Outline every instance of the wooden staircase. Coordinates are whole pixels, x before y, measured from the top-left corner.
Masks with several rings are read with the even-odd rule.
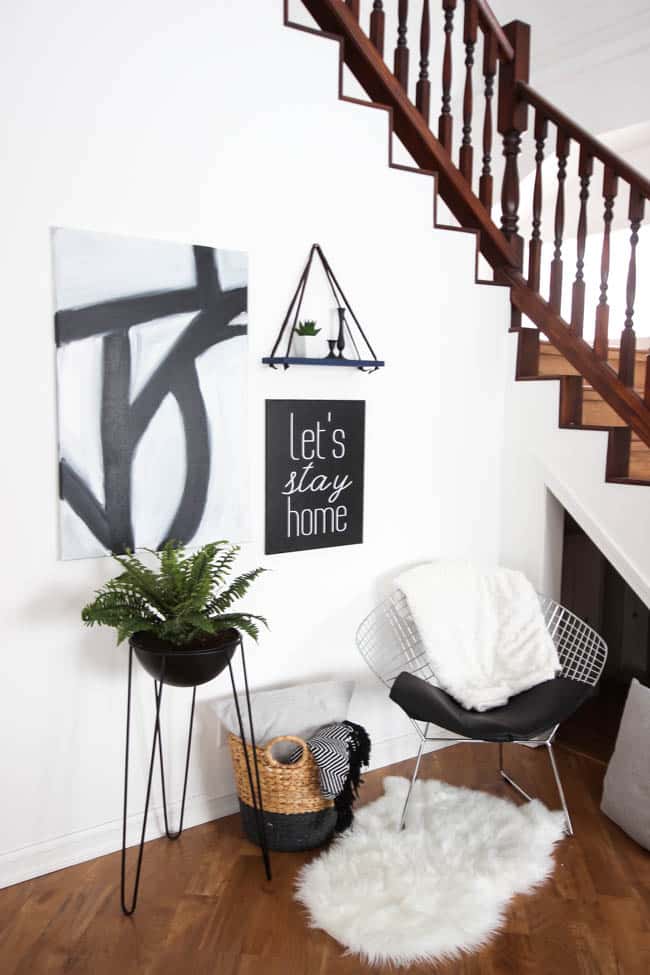
[[[615,427],[626,428],[625,422],[607,402],[591,387],[582,381],[582,424],[580,428],[603,429],[608,430]],[[536,379],[561,379],[567,376],[579,376],[578,372],[565,360],[554,346],[547,342],[541,342],[539,348],[538,373]],[[628,475],[625,479],[625,483],[650,484],[650,448],[633,432],[631,436]],[[639,396],[643,396],[646,372],[647,354],[644,350],[637,350],[635,358],[634,387]],[[620,350],[616,348],[609,349],[608,360],[613,369],[618,369],[620,361]],[[618,480],[614,476],[610,480]]]
[[[518,333],[517,380],[556,380],[560,383],[560,426],[577,430],[592,429],[608,431],[606,479],[620,483],[650,484],[650,356],[637,353],[634,323],[637,247],[646,199],[650,199],[650,182],[529,86],[530,27],[518,20],[501,27],[486,0],[446,0],[418,3],[419,62],[416,83],[410,85],[409,0],[396,0],[397,41],[389,67],[384,58],[387,4],[373,0],[366,33],[360,23],[362,4],[357,0],[301,0],[318,26],[313,28],[291,21],[285,0],[285,24],[338,40],[340,48],[339,98],[358,101],[343,94],[343,65],[347,66],[367,93],[372,106],[389,112],[389,165],[427,174],[434,177],[436,190],[460,226],[448,228],[475,234],[477,243],[476,281],[509,287],[512,307],[510,330]],[[615,207],[625,206],[631,234],[625,301],[626,311],[618,348],[612,348],[609,332],[610,233]],[[589,199],[595,177],[599,178],[602,201],[602,242],[594,343],[590,345],[583,337],[586,288],[584,269]],[[543,203],[545,195],[543,164],[552,134],[557,173],[551,190],[554,204],[553,249],[548,294],[543,296],[541,277]],[[563,256],[566,205],[565,186],[570,154],[574,146],[580,184],[576,267],[565,267]],[[527,243],[519,231],[521,139],[531,123],[534,136],[532,226]],[[432,97],[429,63],[434,9],[438,8],[443,39],[440,75],[440,111],[435,132],[430,124]],[[453,31],[462,29],[464,83],[459,138],[455,141],[452,105]],[[493,145],[500,137],[503,147],[499,225],[494,217],[497,178],[493,166]],[[414,167],[400,166],[391,157],[394,133],[414,160]],[[476,123],[475,71],[481,71],[481,116]],[[479,252],[493,271],[488,279],[479,277]],[[570,294],[570,321],[561,316],[563,292]],[[474,165],[475,148],[482,166]],[[474,129],[481,131],[476,147]]]

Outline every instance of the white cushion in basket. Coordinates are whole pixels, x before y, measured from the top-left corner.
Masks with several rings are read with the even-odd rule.
[[[324,724],[346,719],[355,681],[342,681],[338,680],[298,685],[277,689],[256,691],[251,694],[251,700],[256,740],[259,746],[280,735],[295,735],[305,739]],[[218,718],[229,731],[239,735],[239,728],[234,700],[230,696],[210,703]],[[247,738],[249,734],[245,695],[238,695]]]

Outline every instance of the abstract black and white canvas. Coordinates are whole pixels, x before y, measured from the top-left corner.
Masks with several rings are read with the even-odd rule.
[[[93,557],[140,547],[158,549],[168,538],[194,545],[225,537],[239,542],[248,536],[247,440],[247,254],[205,246],[124,237],[57,227],[52,233],[55,288],[55,328],[57,355],[61,557],[65,559]]]

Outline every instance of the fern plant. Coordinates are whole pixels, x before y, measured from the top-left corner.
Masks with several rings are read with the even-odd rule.
[[[169,540],[160,551],[152,553],[158,559],[158,571],[150,570],[132,553],[113,556],[124,570],[98,590],[94,600],[82,609],[82,620],[87,626],[100,625],[114,627],[117,631],[118,644],[135,633],[145,631],[178,647],[205,646],[215,634],[233,628],[243,631],[257,641],[259,623],[267,623],[263,617],[244,612],[229,612],[234,602],[244,596],[252,582],[265,570],[257,568],[238,576],[229,585],[225,585],[240,547],[222,541],[209,543],[190,556],[186,556],[184,545]]]

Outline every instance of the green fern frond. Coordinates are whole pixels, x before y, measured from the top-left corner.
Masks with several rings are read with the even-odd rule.
[[[160,567],[160,579],[164,590],[166,602],[173,606],[182,601],[186,592],[186,581],[182,566],[182,559],[184,552],[184,547],[171,541],[167,541],[159,553],[153,553],[159,559]]]
[[[115,557],[123,571],[108,582],[96,593],[95,600],[82,609],[82,620],[87,626],[104,625],[116,628],[118,643],[140,631],[147,631],[178,646],[186,646],[233,627],[257,639],[259,634],[258,622],[267,623],[262,617],[247,613],[226,613],[230,606],[247,592],[252,582],[265,570],[260,568],[241,574],[226,589],[222,588],[240,549],[223,540],[207,544],[187,558],[183,544],[167,541],[160,551],[151,553],[158,561],[158,571],[147,568],[132,552]]]
[[[217,559],[216,557],[210,568],[211,577],[215,588],[222,586],[231,571],[238,554],[240,550],[239,546],[230,546]]]
[[[259,628],[254,621],[258,617],[254,617],[250,614],[229,614],[219,618],[219,629],[228,629],[232,628],[243,631],[257,642],[259,635]]]
[[[118,644],[127,637],[140,630],[155,631],[161,624],[161,618],[151,610],[146,600],[134,592],[121,592],[110,588],[99,592],[93,603],[87,605],[82,611],[82,620],[87,626],[104,625],[116,628],[118,632]]]
[[[132,553],[113,557],[123,568],[123,573],[116,578],[132,583],[154,608],[164,615],[169,611],[171,607],[167,598],[160,573],[156,573],[149,569]]]
[[[230,586],[211,600],[206,607],[206,613],[211,616],[217,614],[221,614],[230,608],[233,602],[245,595],[252,582],[261,574],[266,570],[262,568],[258,568],[246,573],[242,574],[233,581]]]

